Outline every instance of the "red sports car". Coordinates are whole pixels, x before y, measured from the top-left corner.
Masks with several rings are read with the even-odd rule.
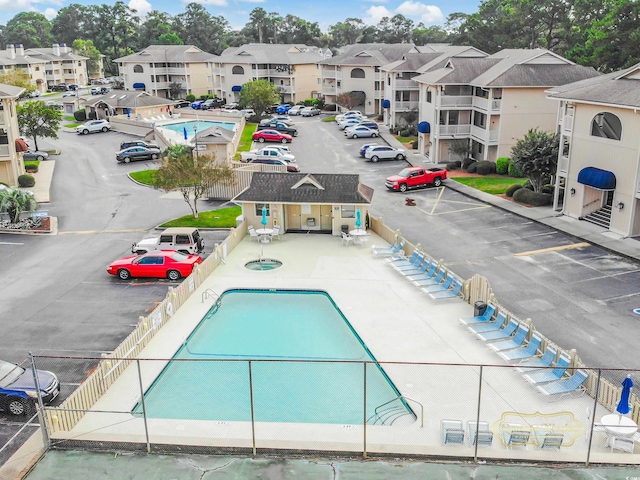
[[[252,137],[253,141],[257,141],[261,143],[265,142],[279,142],[284,144],[288,143],[292,141],[292,136],[275,130],[261,130],[255,132]]]
[[[142,277],[165,278],[175,281],[182,277],[189,276],[197,263],[202,263],[202,258],[197,255],[187,255],[174,251],[166,251],[157,250],[141,255],[126,256],[111,263],[107,270],[108,274],[117,275],[121,280],[126,280],[132,277]]]

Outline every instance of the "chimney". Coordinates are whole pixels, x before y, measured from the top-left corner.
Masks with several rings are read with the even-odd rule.
[[[58,44],[53,44],[52,46],[53,54],[56,56],[60,56],[60,49]]]
[[[11,59],[15,59],[15,48],[13,44],[8,44],[7,47],[8,57]]]
[[[67,53],[69,52],[69,48],[65,43],[61,43],[60,45],[59,43],[60,51],[63,53]]]
[[[24,56],[24,48],[22,44],[17,44],[16,46],[15,44],[16,51],[16,55],[23,56]]]

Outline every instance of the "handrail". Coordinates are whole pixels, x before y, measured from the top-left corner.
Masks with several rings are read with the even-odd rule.
[[[412,398],[405,395],[400,395],[376,407],[374,411],[374,416],[378,416],[378,409],[387,405],[397,400],[402,399],[408,400],[416,403],[420,406],[420,410],[421,428],[423,428],[424,424],[424,408],[423,404],[416,400]]]
[[[587,207],[592,204],[600,201],[602,199],[595,199],[587,204],[583,205],[582,209],[583,208]]]
[[[220,296],[210,288],[207,288],[202,294],[202,304],[208,298],[212,298],[214,299],[214,303],[218,303]]]

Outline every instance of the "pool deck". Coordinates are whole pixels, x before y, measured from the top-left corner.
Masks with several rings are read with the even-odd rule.
[[[416,402],[409,402],[420,418],[409,425],[385,426],[367,426],[367,451],[384,454],[426,455],[440,457],[473,457],[475,449],[466,442],[464,446],[441,445],[440,419],[476,420],[480,365],[506,365],[486,345],[467,332],[457,318],[473,316],[473,307],[460,299],[433,300],[387,265],[385,259],[372,256],[370,246],[387,244],[374,234],[368,246],[343,245],[339,238],[326,235],[287,234],[268,244],[251,243],[248,235],[155,336],[139,357],[160,361],[140,363],[145,388],[151,383],[212,305],[212,299],[202,300],[202,292],[209,288],[219,294],[233,288],[315,289],[327,291],[379,362],[404,362],[382,366],[400,392],[424,406],[424,427],[421,426],[420,408]],[[584,439],[585,410],[593,405],[593,399],[587,396],[549,403],[513,369],[484,367],[480,419],[489,422],[494,432],[493,446],[479,448],[479,458],[501,460],[518,459],[571,462],[585,462],[588,444]],[[71,432],[58,432],[53,435],[54,442],[66,439],[112,442],[145,442],[143,420],[128,414],[139,400],[138,371],[134,365],[127,369],[94,406],[95,413],[87,414]],[[363,452],[363,425],[289,424],[257,422],[256,427],[256,445],[259,450],[283,448],[332,452]],[[148,427],[151,443],[252,449],[251,423],[180,420],[148,419]],[[529,420],[507,412],[550,415],[544,423],[553,423],[553,415],[572,420],[574,427],[565,430],[565,444],[560,451],[541,450],[532,444],[523,449],[506,449],[498,429],[501,422],[510,421],[524,424]],[[640,456],[611,452],[605,447],[603,433],[594,433],[591,460],[595,463],[640,463]],[[249,271],[244,264],[259,257],[262,248],[264,257],[282,260],[283,266],[273,271]],[[596,419],[610,412],[598,409]],[[417,363],[434,363],[450,365],[421,365]]]

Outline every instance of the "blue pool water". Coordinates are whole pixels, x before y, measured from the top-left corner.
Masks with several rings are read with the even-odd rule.
[[[371,362],[374,358],[326,292],[317,291],[263,290],[229,290],[222,295],[219,308],[212,307],[145,394],[145,407],[149,418],[195,419],[229,421],[251,421],[250,382],[253,387],[255,421],[273,422],[362,424],[364,416],[364,381],[366,368],[367,416],[369,423],[381,424],[372,417],[377,406],[398,397],[399,393],[381,368]],[[405,403],[396,400],[394,415],[414,415]],[[143,407],[139,403],[133,411],[139,413]],[[347,360],[339,364],[335,360]]]
[[[170,130],[178,133],[183,134],[186,127],[186,129],[188,138],[192,138],[195,134],[194,129],[194,125],[197,129],[197,131],[202,131],[208,128],[215,126],[229,130],[233,130],[236,123],[230,122],[202,121],[194,120],[196,121],[186,121],[168,124],[156,127]]]

